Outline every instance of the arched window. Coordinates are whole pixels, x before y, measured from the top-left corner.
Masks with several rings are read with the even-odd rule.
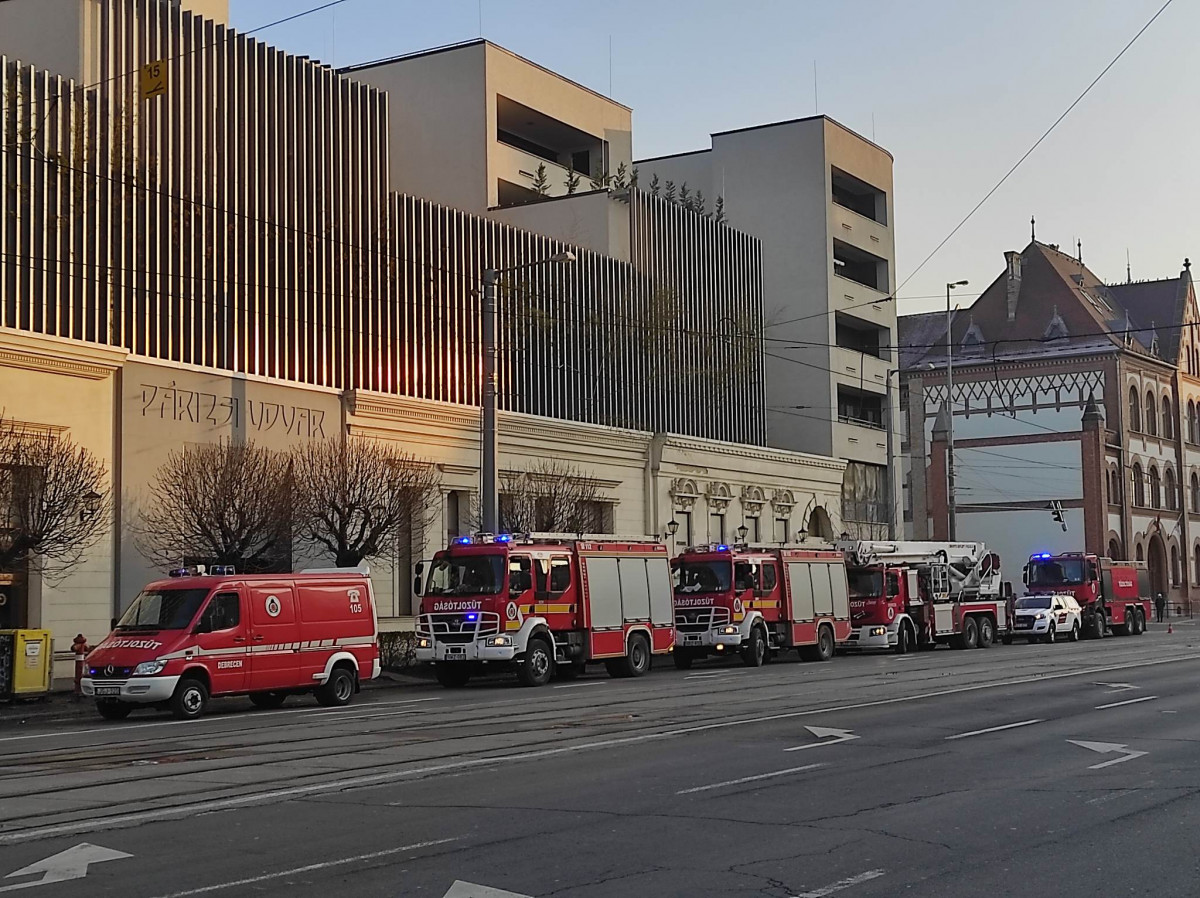
[[[1142,545],[1138,544],[1136,548],[1136,561],[1140,562],[1144,561],[1144,554]]]
[[[1145,405],[1145,432],[1152,436],[1157,436],[1157,417],[1155,413],[1156,407],[1154,396],[1152,391],[1147,391]]]
[[[1174,434],[1173,419],[1173,405],[1170,397],[1164,396],[1162,402],[1162,423],[1161,434],[1164,439],[1172,439]]]
[[[1164,473],[1164,505],[1169,510],[1176,510],[1177,506],[1177,495],[1175,478],[1172,470],[1168,468]]]
[[[1149,470],[1150,504],[1152,508],[1158,509],[1162,507],[1161,484],[1161,480],[1159,472],[1156,466],[1152,465]]]
[[[1194,562],[1195,572],[1194,576],[1196,584],[1200,584],[1200,542],[1194,547]]]
[[[1129,429],[1134,432],[1140,432],[1142,427],[1141,420],[1139,394],[1136,387],[1131,387],[1129,399]]]
[[[1143,472],[1140,464],[1136,463],[1131,468],[1133,504],[1137,506],[1145,507],[1145,486],[1143,476]]]
[[[1190,487],[1192,511],[1196,513],[1200,513],[1200,476],[1193,472],[1190,479]]]
[[[1172,585],[1176,586],[1180,585],[1180,574],[1179,555],[1177,547],[1172,546],[1170,554],[1171,558],[1171,581]]]
[[[1115,468],[1109,471],[1108,484],[1109,493],[1108,500],[1109,504],[1119,505],[1121,501],[1120,494],[1120,480],[1118,471]]]
[[[1108,548],[1108,557],[1113,560],[1122,560],[1121,555],[1120,545],[1117,539],[1109,539]],[[1200,549],[1200,545],[1198,545],[1197,549]],[[1200,558],[1200,554],[1196,557]]]
[[[1192,443],[1197,443],[1197,423],[1195,403],[1189,399],[1187,415],[1187,440]]]

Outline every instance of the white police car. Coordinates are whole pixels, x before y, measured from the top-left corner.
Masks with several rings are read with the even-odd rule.
[[[1012,636],[1028,638],[1030,643],[1041,641],[1052,643],[1059,639],[1076,641],[1080,638],[1081,626],[1081,608],[1072,596],[1048,594],[1025,596],[1016,600]]]

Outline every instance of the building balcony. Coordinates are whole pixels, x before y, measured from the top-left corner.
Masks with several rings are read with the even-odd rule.
[[[894,331],[896,324],[896,305],[887,294],[835,273],[834,277],[830,279],[830,306],[834,311],[862,319],[878,326]]]
[[[831,352],[831,368],[838,380],[854,386],[860,386],[865,390],[883,393],[886,389],[886,377],[891,361],[842,347],[834,347]]]
[[[886,432],[882,426],[877,426],[872,423],[858,422],[852,419],[839,417],[833,424],[833,455],[847,460],[882,465],[887,465],[887,455]]]
[[[538,201],[539,196],[535,188],[539,166],[544,166],[548,184],[544,196],[551,197],[560,197],[568,194],[567,181],[570,171],[564,166],[498,140],[495,144],[492,156],[493,168],[489,175],[501,184],[497,202],[500,207]],[[593,190],[588,175],[578,174],[579,184],[575,191],[582,192]]]
[[[894,252],[891,236],[886,226],[833,201],[831,205],[832,232],[837,239],[874,255],[890,258]]]

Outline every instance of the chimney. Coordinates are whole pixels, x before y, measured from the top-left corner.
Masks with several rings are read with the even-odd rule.
[[[1021,283],[1021,269],[1022,257],[1020,251],[1005,251],[1006,269],[1007,321],[1014,322],[1018,305]]]

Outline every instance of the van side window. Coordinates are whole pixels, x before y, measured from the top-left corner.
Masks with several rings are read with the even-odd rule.
[[[549,592],[560,594],[569,589],[571,583],[570,564],[569,559],[556,557],[550,560]]]
[[[217,594],[211,601],[205,613],[205,618],[211,631],[215,632],[234,628],[240,624],[240,603],[238,594],[234,593]]]
[[[765,592],[770,592],[774,590],[777,582],[776,569],[774,563],[765,563],[760,567],[761,589]]]
[[[509,587],[510,595],[518,595],[532,588],[533,584],[532,573],[532,559],[527,556],[510,556],[509,565]]]

